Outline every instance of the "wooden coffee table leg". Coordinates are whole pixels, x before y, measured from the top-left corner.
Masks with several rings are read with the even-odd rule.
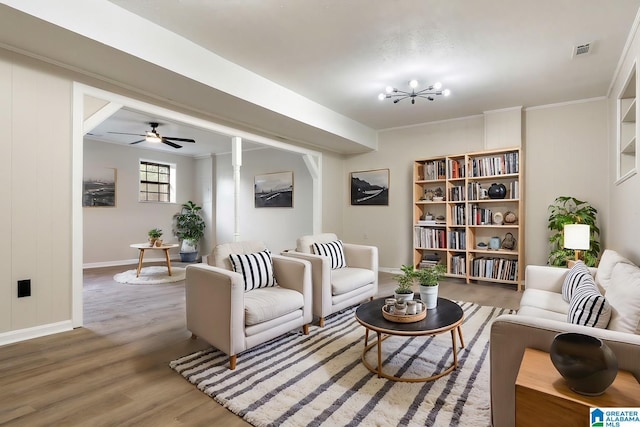
[[[457,364],[458,360],[457,355],[456,334],[456,330],[452,328],[451,332],[452,340],[453,358],[454,356],[453,365],[454,369],[457,369]]]
[[[461,326],[458,326],[457,329],[461,344],[461,348],[463,348],[465,347],[462,333]]]
[[[381,349],[382,333],[378,331],[377,334],[377,349],[378,369],[378,378],[382,378],[382,370],[381,353]]]
[[[139,260],[136,277],[139,277],[140,272],[142,267],[144,254],[144,249],[139,249]]]
[[[171,265],[169,253],[169,248],[165,249],[164,248],[165,256],[166,260],[168,269],[168,275],[171,276],[172,276]]]
[[[368,328],[367,328],[365,328],[365,348],[368,344],[369,330]]]

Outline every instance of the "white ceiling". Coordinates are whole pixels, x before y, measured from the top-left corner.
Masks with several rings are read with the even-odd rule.
[[[640,4],[639,0],[404,0],[400,1],[344,0],[301,1],[297,0],[109,0],[115,4],[187,38],[227,59],[325,106],[375,129],[382,129],[479,114],[484,111],[520,106],[528,107],[602,96],[606,95],[624,45]],[[451,90],[452,96],[432,102],[419,99],[414,106],[406,101],[394,105],[390,100],[380,102],[376,96],[387,84],[401,88],[414,78],[424,83],[439,81]],[[590,42],[595,45],[591,55],[571,59],[574,46]]]
[[[145,101],[164,100],[202,112],[203,117],[216,117],[220,123],[279,140],[320,147],[346,154],[362,152],[375,148],[375,130],[476,115],[486,111],[519,106],[528,107],[606,96],[640,4],[640,0],[307,0],[95,0],[64,8],[65,0],[0,0],[0,46],[35,56],[139,92]],[[415,104],[377,100],[377,94],[388,84],[402,89],[413,77],[423,83],[440,81],[451,90],[451,96],[430,102],[420,99]],[[170,136],[196,135],[196,128],[170,127],[171,120],[123,110],[91,133],[113,131],[143,133],[148,122],[157,120],[166,124],[159,131]],[[574,46],[590,42],[593,53],[573,59],[571,54]],[[181,36],[180,41],[155,30],[155,24]],[[195,56],[183,37],[204,48],[200,54]],[[196,146],[208,150],[223,149],[206,146],[206,136],[198,136]],[[243,68],[226,67],[206,50]],[[216,135],[213,139],[228,147],[228,136]],[[290,90],[304,98],[289,97]]]

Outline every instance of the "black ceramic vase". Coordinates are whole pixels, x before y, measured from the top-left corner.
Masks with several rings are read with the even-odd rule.
[[[553,364],[566,381],[570,389],[579,394],[594,396],[602,394],[613,382],[618,372],[617,358],[613,352],[602,340],[588,335],[577,333],[560,333],[555,337],[550,350],[550,356]]]
[[[500,184],[494,183],[489,187],[489,188],[487,193],[490,199],[501,199],[505,198],[507,190],[505,185],[501,183]]]

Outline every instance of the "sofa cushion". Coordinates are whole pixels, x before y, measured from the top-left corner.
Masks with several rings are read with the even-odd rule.
[[[634,265],[625,263],[618,263],[613,270],[610,278],[610,282],[605,294],[606,298],[610,302],[612,309],[611,319],[607,329],[624,332],[640,334],[640,268]]]
[[[566,322],[568,310],[568,304],[564,302],[561,293],[537,289],[526,289],[521,298],[518,314],[525,315],[531,315],[548,319]]]
[[[615,266],[620,263],[634,266],[633,263],[613,250],[607,249],[603,253],[599,262],[596,275],[595,276],[596,283],[604,289],[605,293],[611,283],[611,279]]]
[[[326,243],[334,241],[338,239],[337,235],[333,233],[320,233],[322,234],[300,236],[296,242],[296,251],[304,253],[313,253],[313,249],[312,247],[313,243]]]
[[[341,295],[367,285],[375,281],[375,275],[373,271],[367,269],[346,267],[348,268],[337,269],[331,272],[331,286],[332,296]]]
[[[304,299],[302,293],[277,286],[266,288],[258,289],[245,293],[244,299],[245,311],[245,323],[247,326],[259,324],[285,315],[302,308],[304,304]]]
[[[567,274],[563,283],[562,290],[562,296],[564,301],[568,303],[572,300],[572,296],[575,291],[584,281],[593,278],[583,261],[577,261]]]
[[[313,243],[313,249],[315,254],[328,257],[330,260],[331,269],[335,269],[342,268],[346,267],[346,259],[344,254],[343,243],[341,240],[336,240],[331,242],[325,243]]]
[[[591,275],[587,271],[587,276],[583,275],[578,286],[574,290],[571,296],[567,321],[571,323],[586,326],[600,328],[606,328],[611,318],[611,308],[608,301],[601,295],[597,286]]]
[[[271,255],[269,250],[262,251],[248,254],[230,254],[229,257],[234,271],[241,274],[244,280],[244,285],[245,291],[248,291],[260,288],[275,286],[276,282],[273,273],[273,267]]]

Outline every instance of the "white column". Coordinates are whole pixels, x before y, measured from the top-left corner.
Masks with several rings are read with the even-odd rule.
[[[239,222],[240,202],[240,170],[242,163],[242,137],[232,137],[232,161],[234,181],[234,242],[238,242],[240,237]]]
[[[313,156],[309,154],[303,154],[303,159],[312,178],[313,194],[313,234],[318,234],[322,232],[322,201],[321,160],[321,156]]]

